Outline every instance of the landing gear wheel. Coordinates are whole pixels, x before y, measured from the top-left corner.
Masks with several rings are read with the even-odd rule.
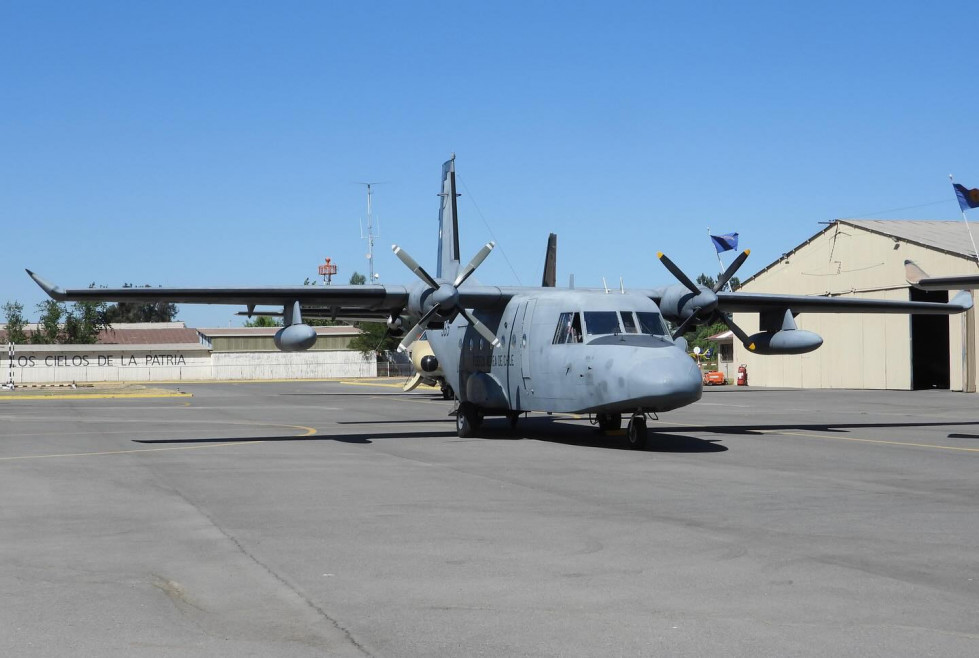
[[[629,448],[639,450],[645,449],[647,438],[647,428],[645,416],[633,416],[628,424],[626,435]]]
[[[520,411],[509,411],[506,415],[510,431],[515,431],[520,417]]]
[[[444,400],[452,400],[454,397],[454,392],[450,385],[445,384],[441,388],[441,393]]]
[[[461,438],[465,438],[472,437],[482,424],[483,418],[483,413],[470,403],[461,403],[458,409],[456,417],[457,435]]]
[[[617,413],[599,413],[596,418],[599,429],[604,432],[620,430],[621,426],[621,414]]]

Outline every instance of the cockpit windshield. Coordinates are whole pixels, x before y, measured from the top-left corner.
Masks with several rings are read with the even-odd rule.
[[[583,312],[586,330],[589,335],[599,335],[616,334],[622,332],[619,322],[618,316],[615,311],[587,311]]]
[[[644,334],[650,334],[659,336],[668,335],[666,328],[659,313],[655,312],[636,312],[639,322],[640,332]]]
[[[558,344],[582,342],[582,317],[584,321],[584,332],[592,336],[626,334],[641,334],[659,336],[669,336],[660,314],[656,312],[624,311],[585,311],[583,312],[566,312],[560,314],[552,342]]]

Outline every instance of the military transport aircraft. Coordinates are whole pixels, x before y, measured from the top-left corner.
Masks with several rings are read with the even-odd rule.
[[[626,435],[630,447],[643,447],[647,436],[647,418],[700,400],[703,380],[695,362],[687,355],[683,332],[696,324],[723,321],[748,349],[760,354],[801,354],[818,348],[823,341],[817,334],[797,328],[794,318],[799,312],[956,314],[972,307],[971,297],[965,291],[946,303],[725,292],[723,287],[748,256],[748,250],[740,254],[712,288],[697,285],[661,252],[657,257],[681,283],[648,289],[580,289],[573,286],[501,287],[478,284],[471,276],[495,246],[487,242],[465,266],[460,261],[454,156],[442,166],[438,253],[434,277],[396,244],[393,252],[420,280],[411,285],[356,285],[323,287],[62,289],[27,271],[48,295],[59,301],[158,302],[244,305],[250,314],[282,315],[285,326],[275,336],[276,347],[285,351],[304,351],[315,343],[316,334],[303,318],[386,321],[390,331],[403,334],[400,349],[406,349],[426,331],[435,359],[455,393],[457,435],[473,436],[486,416],[505,416],[513,427],[524,412],[569,412],[593,415],[602,430],[620,428],[623,413],[630,418]],[[731,312],[758,312],[761,331],[749,336],[730,319]],[[677,324],[671,333],[663,319]],[[260,311],[262,304],[282,309]]]

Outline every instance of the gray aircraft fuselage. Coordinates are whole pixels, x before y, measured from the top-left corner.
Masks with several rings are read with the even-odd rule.
[[[476,317],[494,331],[502,344],[494,349],[461,315],[439,329],[429,328],[428,337],[434,353],[460,401],[472,403],[489,414],[530,411],[589,413],[665,412],[700,400],[703,382],[697,365],[670,337],[656,304],[645,295],[588,290],[554,289],[513,296],[501,311],[475,311]]]

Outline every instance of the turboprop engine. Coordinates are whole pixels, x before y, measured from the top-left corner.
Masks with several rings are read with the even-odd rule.
[[[283,309],[284,327],[275,333],[274,344],[279,350],[287,352],[294,352],[307,350],[315,344],[317,337],[315,330],[310,326],[302,323],[300,304],[298,301],[290,305],[285,305]]]

